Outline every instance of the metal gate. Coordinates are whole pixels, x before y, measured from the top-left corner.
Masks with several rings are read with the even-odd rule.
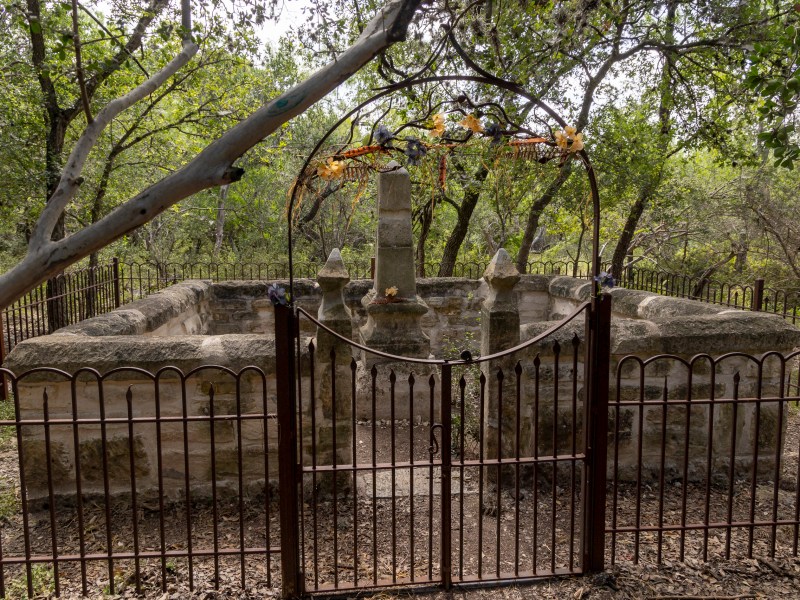
[[[605,485],[593,486],[592,472],[605,473],[605,450],[593,453],[591,423],[605,423],[590,416],[598,402],[607,404],[607,368],[598,370],[593,363],[604,358],[597,327],[611,302],[584,303],[564,321],[524,343],[494,355],[450,361],[400,357],[372,350],[333,332],[300,308],[276,306],[278,372],[292,375],[278,389],[281,448],[280,474],[284,593],[289,597],[316,592],[349,591],[390,586],[435,586],[540,578],[602,568]]]

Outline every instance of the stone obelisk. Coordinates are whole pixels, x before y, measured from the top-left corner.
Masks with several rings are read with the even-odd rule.
[[[360,331],[361,342],[366,346],[392,354],[409,357],[428,357],[430,353],[430,340],[421,329],[420,320],[429,308],[417,294],[415,273],[411,205],[411,183],[408,171],[393,160],[384,172],[378,175],[378,220],[375,280],[373,288],[362,300],[368,316],[367,321]],[[377,362],[385,362],[366,352],[364,358],[367,369]]]

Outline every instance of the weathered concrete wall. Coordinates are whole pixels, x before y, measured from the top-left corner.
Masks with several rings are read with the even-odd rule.
[[[216,485],[221,494],[235,493],[239,483],[239,460],[246,494],[262,492],[266,479],[277,478],[277,421],[248,415],[276,414],[275,351],[274,338],[264,335],[175,335],[171,337],[102,335],[83,335],[76,327],[19,344],[5,365],[17,374],[39,367],[52,367],[72,374],[89,365],[103,375],[122,365],[136,367],[157,374],[157,383],[150,377],[127,367],[98,381],[97,376],[84,370],[73,382],[54,372],[38,372],[22,377],[17,387],[22,419],[43,419],[45,392],[50,420],[65,419],[69,422],[49,426],[52,453],[49,465],[57,496],[74,497],[76,492],[76,434],[83,495],[104,495],[104,471],[108,474],[110,496],[130,494],[130,454],[133,447],[137,491],[147,500],[162,494],[169,500],[185,496],[186,458],[192,495],[205,498],[211,494],[212,466],[216,473]],[[33,502],[47,500],[47,463],[45,449],[45,427],[41,424],[23,427],[23,465],[29,497]],[[128,419],[128,391],[133,419],[152,419],[157,413],[162,417],[161,434],[162,477],[159,489],[158,462],[159,434],[155,421],[135,422],[130,444],[128,424],[113,419]],[[103,430],[98,422],[73,427],[72,419],[99,419],[101,415],[101,388],[104,417],[112,419]],[[169,364],[187,374],[184,385],[174,370],[157,371]],[[103,434],[109,460],[103,464]],[[181,418],[188,416],[185,432]],[[202,368],[208,365],[219,365],[224,368]]]
[[[733,428],[733,404],[724,400],[756,397],[760,384],[762,398],[777,394],[782,382],[779,358],[768,359],[761,370],[753,359],[738,355],[724,359],[712,370],[709,358],[736,351],[756,357],[772,351],[787,353],[800,346],[800,331],[778,316],[744,311],[624,289],[613,289],[611,339],[611,402],[618,398],[622,405],[609,411],[609,472],[613,467],[615,438],[619,438],[618,473],[623,480],[635,480],[640,462],[645,480],[657,477],[660,468],[663,412],[662,406],[625,406],[624,402],[661,401],[667,379],[667,399],[699,401],[689,417],[689,478],[704,478],[708,461],[710,405],[709,398],[718,402],[713,411],[712,473],[727,477]],[[758,436],[758,474],[770,478],[785,434],[786,418],[779,429],[779,402],[763,402],[758,409],[755,403],[741,404],[736,411],[736,471],[739,475],[752,472],[756,432]],[[682,477],[685,453],[686,409],[670,405],[667,411],[665,472],[667,480]],[[554,340],[571,357],[574,336],[584,345],[584,319],[576,320],[526,351],[523,361],[528,381],[533,381],[532,361],[537,354],[544,365],[552,365]],[[591,283],[566,277],[554,277],[550,284],[552,317],[562,317],[571,312],[591,294]],[[572,363],[561,358],[558,417],[559,440],[570,441],[569,427],[572,421]],[[552,409],[545,401],[538,452],[552,452]],[[529,340],[556,324],[557,320],[522,325],[522,340]],[[540,397],[552,400],[555,390],[551,372],[541,376]],[[584,399],[584,364],[580,359],[577,371],[579,403]],[[642,368],[638,361],[623,358],[633,354],[643,362],[662,354],[676,355],[678,359],[659,359]],[[685,364],[697,355],[709,355],[695,360],[691,369]],[[642,436],[642,453],[640,458],[637,443]]]

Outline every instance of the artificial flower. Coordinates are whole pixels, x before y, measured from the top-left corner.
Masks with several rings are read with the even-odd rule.
[[[572,126],[566,126],[563,131],[557,131],[554,135],[556,145],[563,151],[571,153],[576,153],[580,151],[584,148],[583,133],[578,133],[576,128]]]
[[[337,161],[332,158],[328,158],[326,163],[322,163],[318,166],[317,175],[322,179],[328,181],[334,180],[340,178],[344,175],[345,167],[344,161]]]
[[[438,113],[433,116],[433,129],[431,132],[431,137],[439,137],[444,134],[445,128],[445,119],[444,114]]]
[[[492,138],[491,145],[495,146],[501,144],[503,140],[503,131],[499,123],[494,122],[485,128],[484,135]]]
[[[385,289],[385,296],[388,297],[394,297],[398,294],[398,289],[395,285]]]
[[[408,163],[411,165],[417,165],[427,153],[427,149],[422,142],[413,138],[408,138],[404,152],[408,159]]]
[[[463,120],[459,122],[459,125],[475,133],[483,132],[484,128],[483,126],[477,118],[471,114],[468,114]]]
[[[388,143],[394,137],[387,127],[382,124],[377,127],[375,131],[375,139],[378,144],[382,146]]]

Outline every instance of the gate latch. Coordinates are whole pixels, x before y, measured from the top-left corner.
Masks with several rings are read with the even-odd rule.
[[[440,423],[435,423],[430,426],[430,436],[431,444],[429,450],[431,458],[440,452],[440,448],[439,443],[436,437],[435,432],[437,428],[442,429],[443,425]]]

